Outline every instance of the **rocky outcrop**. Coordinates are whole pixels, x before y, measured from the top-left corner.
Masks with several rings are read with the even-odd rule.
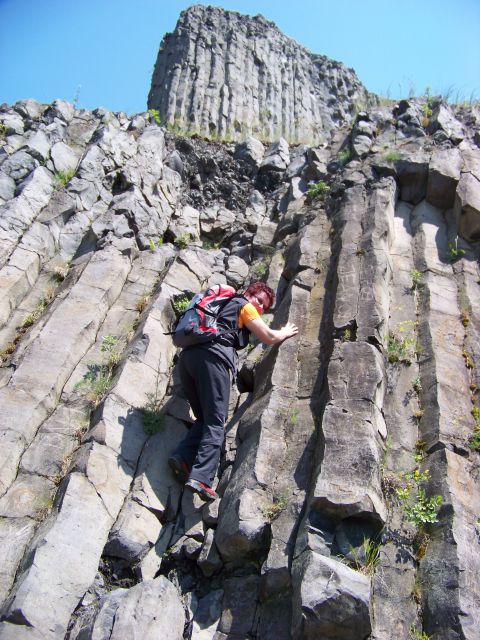
[[[148,101],[148,108],[158,110],[162,123],[179,131],[239,140],[250,134],[265,140],[276,140],[282,136],[292,143],[306,142],[312,144],[322,142],[330,131],[345,123],[351,122],[357,111],[376,99],[360,83],[353,70],[325,56],[313,54],[282,34],[275,25],[259,15],[251,17],[213,7],[196,5],[182,12],[174,32],[166,35],[161,44],[153,74]]]
[[[1,107],[0,196],[0,358],[0,596],[2,603],[0,637],[84,640],[89,638],[296,639],[304,638],[392,640],[423,631],[434,639],[477,638],[479,625],[479,403],[480,324],[478,220],[479,132],[470,125],[475,115],[438,103],[428,122],[421,120],[421,100],[361,112],[351,126],[340,128],[322,147],[293,146],[281,138],[267,148],[252,136],[235,145],[173,135],[155,124],[153,116],[79,110],[62,101],[43,106],[31,100]],[[168,334],[181,299],[220,281],[239,287],[262,278],[278,291],[273,326],[295,321],[300,336],[273,348],[254,344],[243,356],[238,389],[233,391],[218,482],[219,502],[207,506],[174,481],[166,461],[192,420],[175,372],[175,350]]]

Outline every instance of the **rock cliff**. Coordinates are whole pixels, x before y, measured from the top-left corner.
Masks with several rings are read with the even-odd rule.
[[[438,640],[477,639],[480,626],[480,411],[478,397],[480,354],[480,114],[476,108],[452,108],[438,99],[404,101],[362,111],[319,146],[289,145],[283,137],[267,147],[251,136],[235,144],[175,135],[156,125],[153,115],[80,110],[61,100],[47,106],[30,100],[0,106],[0,563],[1,639],[74,640],[124,638],[298,640],[304,638],[389,640],[428,637]],[[192,421],[175,372],[176,351],[168,334],[183,301],[210,284],[226,282],[239,288],[262,278],[278,291],[271,326],[296,322],[300,336],[274,348],[254,344],[242,355],[239,388],[234,388],[218,480],[219,501],[207,506],[173,480],[166,461]]]
[[[351,122],[358,110],[376,99],[360,83],[353,70],[323,55],[313,54],[282,34],[275,25],[261,16],[250,17],[216,8],[197,5],[182,12],[174,32],[166,35],[161,44],[153,74],[147,107],[158,110],[163,123],[180,131],[224,138],[240,139],[249,133],[262,139],[275,140],[282,136],[292,143],[318,143],[333,129],[345,122]]]

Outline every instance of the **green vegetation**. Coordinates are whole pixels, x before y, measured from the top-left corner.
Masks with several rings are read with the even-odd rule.
[[[186,295],[182,295],[174,300],[173,303],[173,307],[177,315],[179,315],[183,313],[188,307],[190,303],[190,299]]]
[[[46,308],[48,306],[55,296],[55,287],[48,287],[36,307],[34,311],[28,314],[24,319],[21,325],[21,329],[26,329],[33,325],[40,317]]]
[[[156,124],[160,126],[161,124],[161,119],[159,113],[159,111],[155,109],[149,109],[148,112],[153,118]]]
[[[309,199],[313,200],[318,198],[323,201],[328,194],[330,190],[330,188],[325,181],[321,180],[314,184],[310,185],[307,191],[307,195]]]
[[[298,424],[300,412],[298,408],[294,408],[289,411],[285,411],[283,416],[287,419],[291,426],[294,426]]]
[[[465,250],[457,248],[457,240],[456,238],[455,243],[450,242],[448,245],[449,251],[449,261],[453,263],[454,262],[458,260],[465,255]]]
[[[191,236],[188,232],[184,232],[186,233],[181,234],[175,238],[174,243],[179,249],[186,249],[189,245],[191,241]]]
[[[288,496],[286,492],[278,496],[274,496],[272,503],[262,508],[262,514],[266,520],[270,523],[277,519],[282,512],[284,511],[288,504]]]
[[[411,334],[410,329],[411,325],[416,326],[412,321],[406,321],[399,324],[397,328],[397,333],[389,332],[387,339],[387,343],[386,348],[388,361],[391,363],[399,362],[409,365],[413,360],[415,356],[416,340],[416,336]],[[406,332],[404,336],[397,335]]]
[[[421,271],[414,269],[410,272],[410,273],[412,280],[412,290],[417,290],[422,287],[424,286],[424,275]]]
[[[474,406],[471,412],[473,417],[475,421],[475,430],[473,434],[469,440],[469,446],[471,450],[476,451],[480,451],[480,407]]]
[[[261,260],[254,265],[252,270],[254,275],[260,278],[263,278],[268,272],[268,264],[265,260]]]
[[[359,551],[350,545],[350,554],[353,558],[353,562],[349,563],[352,567],[354,569],[365,575],[372,576],[380,560],[380,543],[365,537]]]
[[[344,329],[341,339],[342,342],[348,342],[352,341],[352,333],[351,329],[345,328],[347,329]]]
[[[75,385],[75,390],[86,385],[88,388],[87,399],[93,407],[98,406],[110,387],[113,380],[113,370],[120,360],[121,352],[118,348],[118,338],[112,335],[107,335],[102,339],[101,352],[105,354],[105,361],[101,364],[93,364],[88,366],[88,370],[81,381]]]
[[[424,632],[417,629],[416,625],[412,625],[410,629],[410,636],[411,640],[430,640],[431,636],[428,635]]]
[[[420,393],[422,389],[420,376],[416,376],[418,377],[413,378],[411,382],[412,383],[412,387],[416,394],[418,394]]]
[[[16,348],[19,337],[17,336],[15,340],[7,344],[4,349],[0,350],[0,364],[2,364],[7,361],[8,357],[12,354],[13,354]]]
[[[443,501],[442,496],[427,496],[424,486],[429,481],[429,469],[421,472],[417,466],[413,471],[402,474],[404,486],[396,489],[396,494],[398,498],[403,505],[403,512],[406,520],[414,525],[418,528],[423,528],[425,524],[438,522],[438,511]]]
[[[157,393],[151,393],[147,395],[148,400],[145,406],[141,410],[143,424],[143,428],[146,434],[150,436],[162,431],[165,425],[165,417],[161,412],[161,403],[158,397]]]
[[[155,251],[157,247],[161,247],[162,246],[164,242],[162,237],[159,237],[156,242],[152,239],[154,238],[149,238],[149,247],[151,251]]]
[[[388,162],[395,162],[399,160],[400,159],[400,155],[398,152],[394,151],[389,151],[391,152],[387,152],[384,156],[383,159]]]
[[[352,155],[351,150],[347,148],[346,148],[339,152],[337,159],[339,163],[342,167],[346,165],[351,159]]]
[[[205,250],[217,250],[221,247],[219,242],[214,242],[211,240],[207,239],[202,241],[202,248]]]
[[[59,171],[54,174],[54,178],[57,188],[62,188],[69,182],[76,172],[76,168],[72,168],[65,171]]]
[[[0,123],[0,140],[3,140],[6,136],[7,129],[5,125],[6,124]]]

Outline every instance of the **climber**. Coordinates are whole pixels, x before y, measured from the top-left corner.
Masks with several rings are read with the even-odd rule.
[[[251,333],[263,343],[273,345],[298,334],[297,326],[289,322],[279,330],[271,329],[260,316],[274,305],[275,293],[264,282],[250,284],[243,294],[234,297],[224,306],[219,317],[223,326],[231,331],[212,341],[185,349],[181,352],[178,363],[181,383],[196,419],[185,438],[178,446],[168,462],[177,479],[204,500],[211,501],[219,497],[212,486],[220,458],[224,435],[224,424],[228,413],[231,379],[236,373],[237,351],[247,346]]]

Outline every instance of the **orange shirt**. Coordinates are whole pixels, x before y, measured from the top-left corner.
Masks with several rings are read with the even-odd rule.
[[[261,316],[252,303],[249,302],[240,310],[238,322],[238,327],[241,328],[245,327],[249,322]]]

